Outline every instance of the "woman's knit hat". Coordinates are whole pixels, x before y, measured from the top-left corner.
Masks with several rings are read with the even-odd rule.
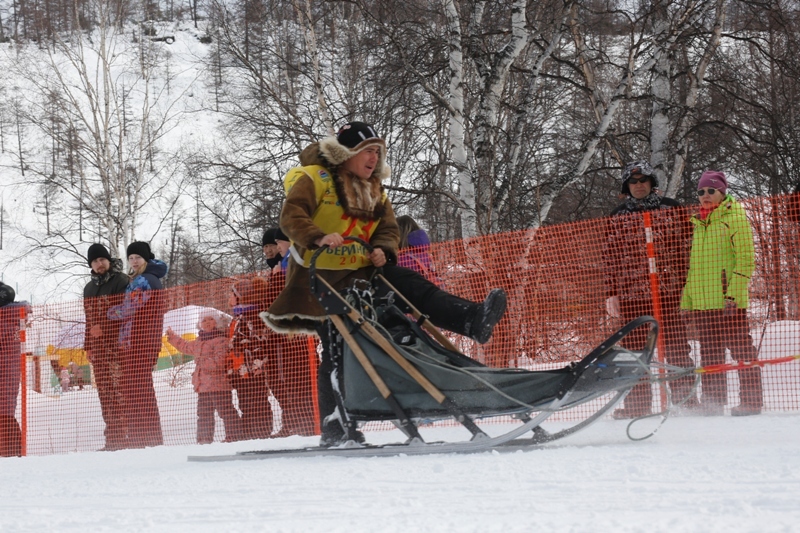
[[[126,256],[129,257],[134,254],[139,256],[146,260],[156,259],[155,258],[151,251],[150,246],[147,242],[137,241],[132,243],[127,247],[126,252]]]
[[[723,172],[719,171],[712,171],[710,170],[703,173],[698,183],[698,189],[709,187],[715,188],[725,195],[728,187],[727,180]]]

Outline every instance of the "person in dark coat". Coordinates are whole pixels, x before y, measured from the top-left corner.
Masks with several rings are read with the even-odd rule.
[[[676,200],[660,196],[657,191],[658,183],[653,169],[647,161],[634,161],[626,165],[622,175],[622,194],[628,198],[613,210],[607,224],[605,255],[606,269],[606,305],[608,314],[627,322],[643,315],[655,315],[650,281],[646,233],[641,213],[651,212],[653,240],[661,306],[661,335],[664,341],[667,364],[683,367],[695,367],[690,355],[691,349],[679,308],[681,292],[685,280],[692,229],[687,216]],[[633,388],[624,401],[624,406],[613,413],[614,418],[633,418],[651,413],[653,396],[650,383],[643,383]],[[692,391],[693,379],[689,377],[671,382],[672,401],[692,410],[698,406],[697,394]],[[638,328],[623,343],[633,349],[641,348],[647,335],[644,328]]]
[[[122,387],[128,431],[127,446],[137,448],[164,444],[157,402],[153,382],[153,372],[161,349],[165,303],[161,279],[166,276],[168,269],[166,264],[154,257],[147,242],[133,242],[127,248],[128,261],[131,268],[131,279],[126,289],[123,302],[109,309],[107,315],[109,319],[121,322],[119,340],[122,350]]]
[[[267,296],[267,284],[261,277],[255,277],[250,279],[241,279],[234,283],[229,301],[233,311],[230,338],[230,351],[227,374],[233,388],[237,391],[238,405],[241,412],[240,435],[241,440],[270,438],[273,429],[273,411],[269,401],[270,391],[268,370],[270,358],[273,352],[268,341],[269,331],[259,317],[259,313],[263,311],[263,303]]]
[[[14,303],[15,293],[12,287],[0,281],[0,457],[21,456],[22,452],[20,427],[15,415],[20,387],[21,349],[20,322],[27,314],[29,307],[26,302]]]
[[[127,428],[123,410],[123,403],[120,380],[121,376],[121,352],[119,342],[120,321],[111,321],[106,314],[110,307],[121,304],[130,278],[123,272],[122,260],[116,258],[112,258],[107,248],[101,244],[95,243],[88,248],[87,260],[91,270],[91,279],[84,288],[84,298],[83,302],[86,321],[84,344],[87,357],[93,368],[102,414],[105,424],[105,450],[111,451],[126,448]]]
[[[269,361],[269,381],[272,392],[280,404],[281,414],[281,429],[273,436],[280,437],[295,435],[311,436],[317,433],[315,429],[314,389],[312,375],[316,374],[316,352],[310,357],[307,336],[283,335],[268,330],[269,347],[272,351]],[[270,287],[284,287],[286,271],[288,267],[290,241],[280,228],[272,228],[273,236],[277,246],[277,257],[282,257],[281,261],[273,268],[269,278]],[[270,295],[277,291],[271,290]]]

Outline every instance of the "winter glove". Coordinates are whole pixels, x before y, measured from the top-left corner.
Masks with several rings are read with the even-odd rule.
[[[617,295],[607,298],[606,303],[606,310],[608,315],[615,318],[620,318],[620,310],[619,299]]]
[[[738,308],[738,306],[734,298],[729,297],[725,297],[725,302],[724,315],[734,315]]]

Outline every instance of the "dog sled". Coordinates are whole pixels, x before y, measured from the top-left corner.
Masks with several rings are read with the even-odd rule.
[[[561,439],[588,426],[612,409],[635,385],[650,377],[650,363],[656,344],[659,328],[654,317],[642,316],[625,325],[579,361],[554,370],[530,370],[515,368],[490,368],[463,354],[393,287],[378,271],[372,280],[361,282],[339,292],[316,274],[315,262],[322,248],[312,256],[310,272],[312,291],[326,310],[333,325],[339,350],[333,374],[338,416],[348,436],[340,446],[241,452],[229,456],[189,457],[194,461],[212,461],[324,455],[345,456],[370,456],[481,452],[489,450],[513,451]],[[406,435],[403,442],[379,445],[360,442],[358,426],[373,421],[390,421]],[[456,421],[469,431],[470,439],[460,442],[427,441],[420,426],[447,419]],[[542,428],[542,423],[553,415],[591,402],[594,412],[567,428],[552,433]],[[622,348],[621,342],[637,328],[647,328],[646,340],[639,349]],[[484,424],[499,416],[516,424],[503,434],[492,436],[486,426],[507,428],[508,424]]]

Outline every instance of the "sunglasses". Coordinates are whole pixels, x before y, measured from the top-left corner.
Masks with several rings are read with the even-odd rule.
[[[639,178],[633,178],[635,177],[628,178],[628,183],[631,184],[637,184],[646,182],[650,180],[650,176],[643,176]]]
[[[709,196],[710,196],[714,195],[717,191],[717,189],[711,187],[704,189],[698,189],[698,196],[702,196],[706,194],[707,192]]]

